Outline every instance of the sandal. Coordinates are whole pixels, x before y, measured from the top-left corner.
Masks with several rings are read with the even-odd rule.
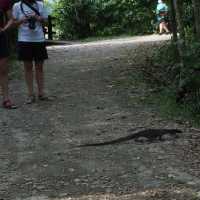
[[[7,109],[15,109],[18,107],[16,105],[12,103],[10,99],[6,99],[8,100],[4,100],[2,104],[3,107]]]
[[[38,98],[38,100],[43,101],[51,101],[54,100],[50,97],[42,95],[39,95]]]
[[[27,98],[25,103],[27,104],[31,104],[35,103],[36,99],[34,95],[30,96],[27,97],[29,98]]]

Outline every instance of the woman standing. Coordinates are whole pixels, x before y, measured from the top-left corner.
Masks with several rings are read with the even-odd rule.
[[[47,52],[45,44],[45,38],[43,30],[43,23],[47,22],[48,15],[43,3],[44,2],[33,0],[22,0],[14,4],[13,9],[13,16],[14,22],[18,27],[18,56],[19,60],[23,61],[24,65],[25,73],[25,78],[28,90],[28,97],[26,103],[29,104],[34,103],[36,99],[35,96],[33,84],[34,78],[33,68],[35,67],[35,76],[37,84],[38,92],[38,100],[49,100],[44,94],[44,77],[43,68],[44,60],[48,58]]]
[[[3,100],[3,104],[2,102],[3,107],[9,109],[13,109],[17,107],[11,102],[8,92],[8,59],[9,53],[8,44],[8,40],[6,32],[5,31],[11,24],[9,20],[7,24],[6,22],[6,18],[10,18],[11,14],[10,5],[10,0],[0,0],[0,85],[2,90]]]

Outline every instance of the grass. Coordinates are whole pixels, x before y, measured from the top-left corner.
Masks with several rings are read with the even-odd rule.
[[[157,107],[161,117],[165,118],[166,119],[175,120],[179,122],[186,123],[196,127],[200,127],[200,114],[194,112],[194,108],[190,105],[186,103],[181,104],[177,104],[176,102],[175,93],[172,88],[171,90],[167,88],[166,88],[161,91],[157,93],[154,93],[147,97],[143,103],[147,105],[149,105],[149,104]]]
[[[128,105],[132,106],[136,104],[141,104],[149,109],[151,107],[157,111],[161,117],[167,119],[176,121],[182,123],[187,123],[191,125],[196,127],[200,127],[200,114],[194,112],[194,108],[190,105],[186,103],[180,104],[176,104],[176,94],[175,89],[171,88],[167,88],[163,87],[161,88],[153,86],[148,83],[143,79],[142,72],[135,73],[129,71],[123,78],[119,75],[113,82],[113,84],[117,90],[123,91],[128,97],[127,100]],[[130,94],[133,92],[133,95]]]

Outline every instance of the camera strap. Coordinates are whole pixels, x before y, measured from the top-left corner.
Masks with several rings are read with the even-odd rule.
[[[21,9],[21,10],[26,17],[28,17],[25,12],[23,7],[23,3],[27,6],[39,16],[41,16],[39,11],[35,8],[29,3],[26,1],[22,0],[20,5]],[[38,3],[36,2],[35,2],[36,4]]]

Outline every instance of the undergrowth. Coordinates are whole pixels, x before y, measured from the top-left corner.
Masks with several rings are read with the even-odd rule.
[[[200,125],[200,73],[196,72],[200,69],[199,65],[200,61],[197,54],[200,50],[200,45],[193,43],[188,43],[184,55],[184,59],[185,65],[183,69],[177,56],[177,51],[176,44],[167,42],[155,45],[149,43],[146,47],[142,46],[137,48],[137,51],[130,53],[130,63],[132,59],[132,66],[127,69],[124,69],[123,76],[121,74],[115,83],[116,87],[125,90],[128,95],[129,100],[128,104],[142,103],[147,106],[156,108],[159,111],[160,115],[166,118],[176,120],[182,123],[186,122],[193,125],[198,126]],[[181,102],[177,103],[177,91],[180,86],[181,81],[188,89]],[[184,76],[180,82],[180,76],[181,70],[185,70]],[[137,92],[137,96],[133,94]]]
[[[147,57],[145,66],[142,72],[143,76],[143,80],[148,83],[148,87],[155,88],[161,88],[158,93],[152,94],[148,101],[154,102],[159,108],[162,115],[169,118],[174,118],[182,120],[186,120],[195,125],[198,126],[200,125],[200,65],[200,59],[199,55],[200,51],[200,44],[193,41],[185,44],[185,46],[183,58],[184,62],[184,66],[180,66],[180,59],[179,61],[177,51],[176,44],[172,43],[162,46],[154,51],[154,53],[151,57]],[[184,94],[180,102],[177,102],[177,92],[179,88],[183,89]]]

